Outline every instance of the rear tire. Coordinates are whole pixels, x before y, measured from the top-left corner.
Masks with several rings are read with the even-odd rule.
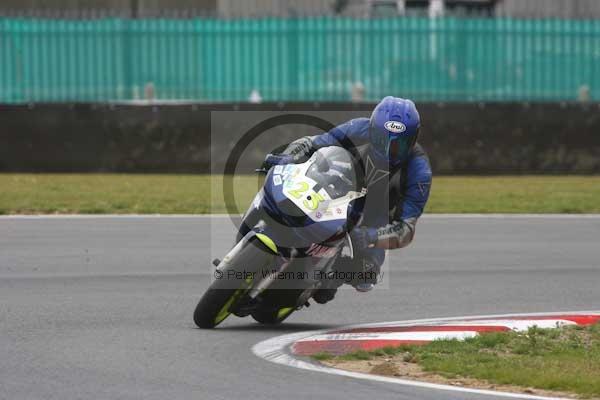
[[[258,323],[272,325],[281,323],[291,315],[298,308],[298,299],[303,293],[305,289],[289,289],[277,288],[277,281],[273,286],[273,287],[261,294],[263,302],[262,307],[252,313],[252,316]]]
[[[203,295],[195,309],[193,318],[195,323],[199,328],[206,329],[212,329],[226,319],[231,313],[231,311],[244,296],[254,283],[251,279],[228,279],[222,278],[214,281]],[[228,271],[232,270],[249,274],[255,274],[260,278],[260,271],[268,266],[273,259],[275,255],[261,243],[251,238],[249,242],[240,250],[239,250],[222,270],[224,277],[227,277]],[[252,265],[246,264],[248,260],[252,260]]]
[[[274,325],[278,324],[282,322],[290,316],[295,310],[291,307],[284,307],[279,309],[273,310],[259,310],[255,311],[251,314],[254,320],[262,324],[270,325]]]

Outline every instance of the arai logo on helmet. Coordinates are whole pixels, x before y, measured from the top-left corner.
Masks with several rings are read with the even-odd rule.
[[[393,133],[402,133],[406,131],[406,126],[401,122],[393,121],[389,121],[384,124],[385,129]]]

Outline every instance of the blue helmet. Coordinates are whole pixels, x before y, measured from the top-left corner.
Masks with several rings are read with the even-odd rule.
[[[372,147],[376,155],[387,160],[390,166],[394,166],[406,162],[418,138],[420,126],[420,116],[413,101],[405,99],[388,96],[383,99],[375,108],[370,119],[369,135]]]

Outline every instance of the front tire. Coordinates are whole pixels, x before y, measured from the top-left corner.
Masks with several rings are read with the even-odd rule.
[[[249,278],[240,278],[238,279],[218,279],[214,281],[203,295],[195,309],[193,318],[195,323],[199,328],[206,329],[211,329],[223,322],[231,313],[231,311],[246,294],[253,284],[253,279]],[[228,271],[244,272],[243,276],[250,275],[260,277],[260,271],[268,266],[273,259],[275,255],[261,243],[251,237],[249,241],[244,244],[241,249],[231,256],[232,258],[222,270],[224,277],[228,277]],[[252,265],[246,264],[248,260],[252,260]]]
[[[212,285],[205,293],[198,304],[194,312],[194,322],[199,328],[206,329],[212,329],[226,319],[230,314],[231,307],[235,305],[240,298],[246,293],[247,289],[241,287],[238,289],[228,289],[216,288]]]

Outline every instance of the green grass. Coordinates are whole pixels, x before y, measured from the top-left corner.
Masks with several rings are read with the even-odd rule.
[[[316,360],[321,361],[329,360],[334,358],[335,357],[331,354],[326,352],[318,352],[320,353],[313,354],[311,357]]]
[[[223,213],[227,211],[222,198],[222,176],[196,175],[111,174],[0,174],[0,214],[31,214],[50,213],[101,214],[105,213],[118,214],[192,214]],[[236,198],[240,212],[244,212],[258,188],[258,176],[235,178]]]
[[[376,358],[401,354],[403,361],[416,362],[426,371],[450,378],[465,377],[487,381],[496,384],[514,385],[539,389],[574,393],[586,397],[600,396],[600,323],[586,327],[565,327],[558,329],[541,329],[534,327],[525,332],[512,332],[489,333],[462,341],[454,340],[445,340],[435,341],[423,346],[407,346],[386,348],[368,352],[361,351],[336,357],[323,353],[319,354],[319,360],[371,360]]]
[[[0,174],[0,214],[79,213],[113,213],[117,214],[138,213],[183,214],[224,213],[228,211],[223,200],[222,176],[193,175],[112,174]],[[500,176],[496,177],[438,177],[434,179],[430,201],[425,212],[434,213],[600,213],[600,176]],[[244,212],[259,187],[261,177],[255,176],[242,176],[234,179],[235,203],[239,212]]]

